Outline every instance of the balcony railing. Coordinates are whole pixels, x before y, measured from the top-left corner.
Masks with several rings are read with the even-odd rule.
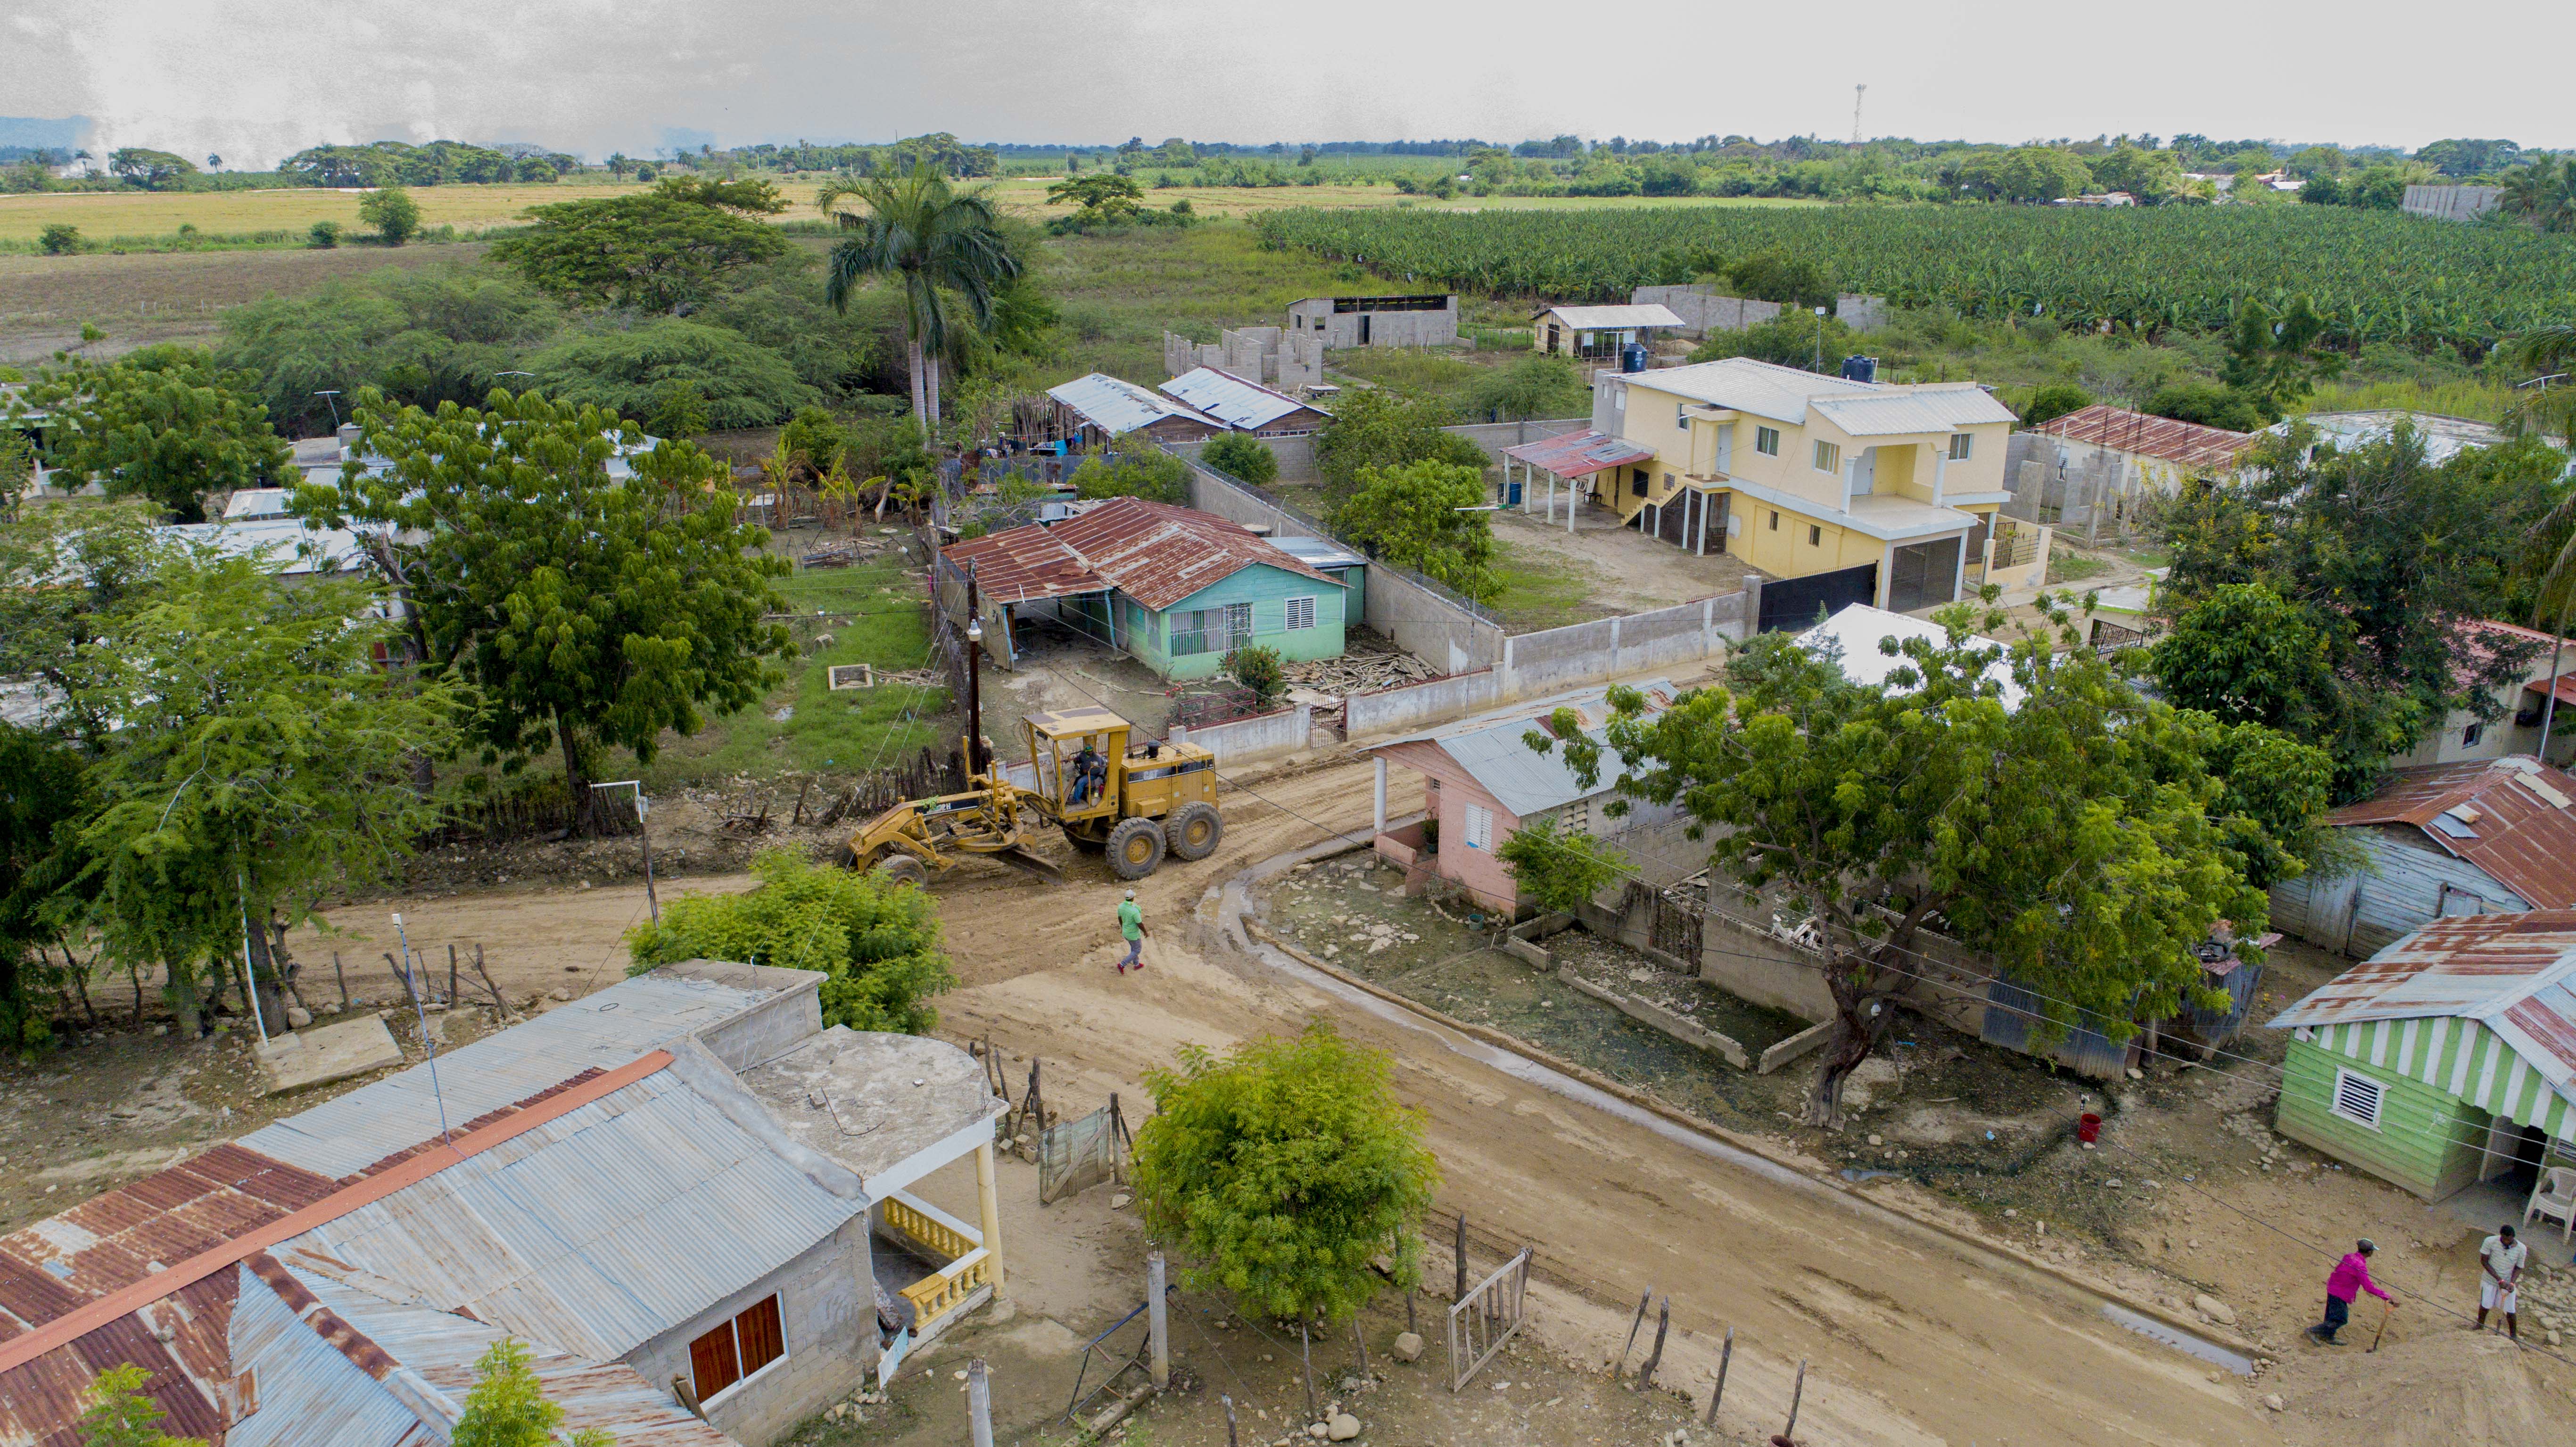
[[[979,1231],[914,1198],[897,1191],[882,1203],[881,1225],[888,1235],[930,1261],[945,1262],[932,1274],[899,1291],[915,1308],[914,1338],[917,1342],[929,1339],[991,1282],[993,1261]]]

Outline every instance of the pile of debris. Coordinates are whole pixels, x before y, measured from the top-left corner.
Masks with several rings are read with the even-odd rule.
[[[1382,653],[1348,653],[1340,657],[1287,663],[1283,671],[1287,680],[1298,687],[1338,695],[1365,693],[1441,677],[1433,666],[1408,654],[1391,651]]]

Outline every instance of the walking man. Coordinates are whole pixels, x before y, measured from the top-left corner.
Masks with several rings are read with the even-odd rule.
[[[2518,1342],[2517,1299],[2519,1278],[2527,1261],[2528,1247],[2517,1240],[2516,1227],[2508,1222],[2483,1241],[2479,1252],[2482,1268],[2479,1308],[2473,1330],[2483,1330],[2490,1310],[2499,1311],[2507,1335]]]
[[[2305,1329],[2308,1335],[2324,1345],[2338,1345],[2336,1334],[2348,1322],[2351,1306],[2360,1291],[2366,1290],[2382,1299],[2392,1310],[2396,1302],[2370,1276],[2368,1259],[2375,1251],[2375,1243],[2366,1237],[2357,1241],[2355,1250],[2342,1257],[2329,1277],[2324,1320]]]
[[[1117,910],[1117,916],[1122,936],[1128,941],[1128,952],[1116,967],[1122,976],[1131,968],[1142,970],[1141,949],[1147,932],[1143,924],[1141,907],[1136,903],[1135,891],[1129,888]]]

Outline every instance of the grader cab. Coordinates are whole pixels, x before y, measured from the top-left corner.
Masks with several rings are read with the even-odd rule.
[[[1131,748],[1129,722],[1103,707],[1030,714],[1022,725],[1035,772],[1034,786],[1020,791],[1024,801],[1060,826],[1068,840],[1084,852],[1106,853],[1108,865],[1120,879],[1133,880],[1152,874],[1167,853],[1188,862],[1213,854],[1223,836],[1223,821],[1215,803],[1215,755],[1198,746],[1152,741]]]
[[[1104,854],[1118,878],[1136,881],[1154,872],[1166,854],[1191,862],[1211,855],[1222,839],[1223,821],[1215,805],[1215,756],[1201,747],[1152,741],[1130,748],[1131,723],[1106,709],[1092,708],[1029,715],[1023,725],[1035,776],[1031,786],[1015,785],[1000,768],[971,776],[966,791],[898,804],[850,835],[840,857],[845,867],[870,869],[891,879],[919,882],[969,856],[991,859],[1053,883],[1063,880],[1060,868],[1026,848],[1026,827],[1040,818],[1054,821],[1078,849]]]

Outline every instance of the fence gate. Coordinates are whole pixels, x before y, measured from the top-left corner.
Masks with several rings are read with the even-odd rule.
[[[1453,1393],[1460,1390],[1515,1335],[1524,1318],[1532,1251],[1526,1247],[1449,1308],[1447,1323],[1447,1351]]]

